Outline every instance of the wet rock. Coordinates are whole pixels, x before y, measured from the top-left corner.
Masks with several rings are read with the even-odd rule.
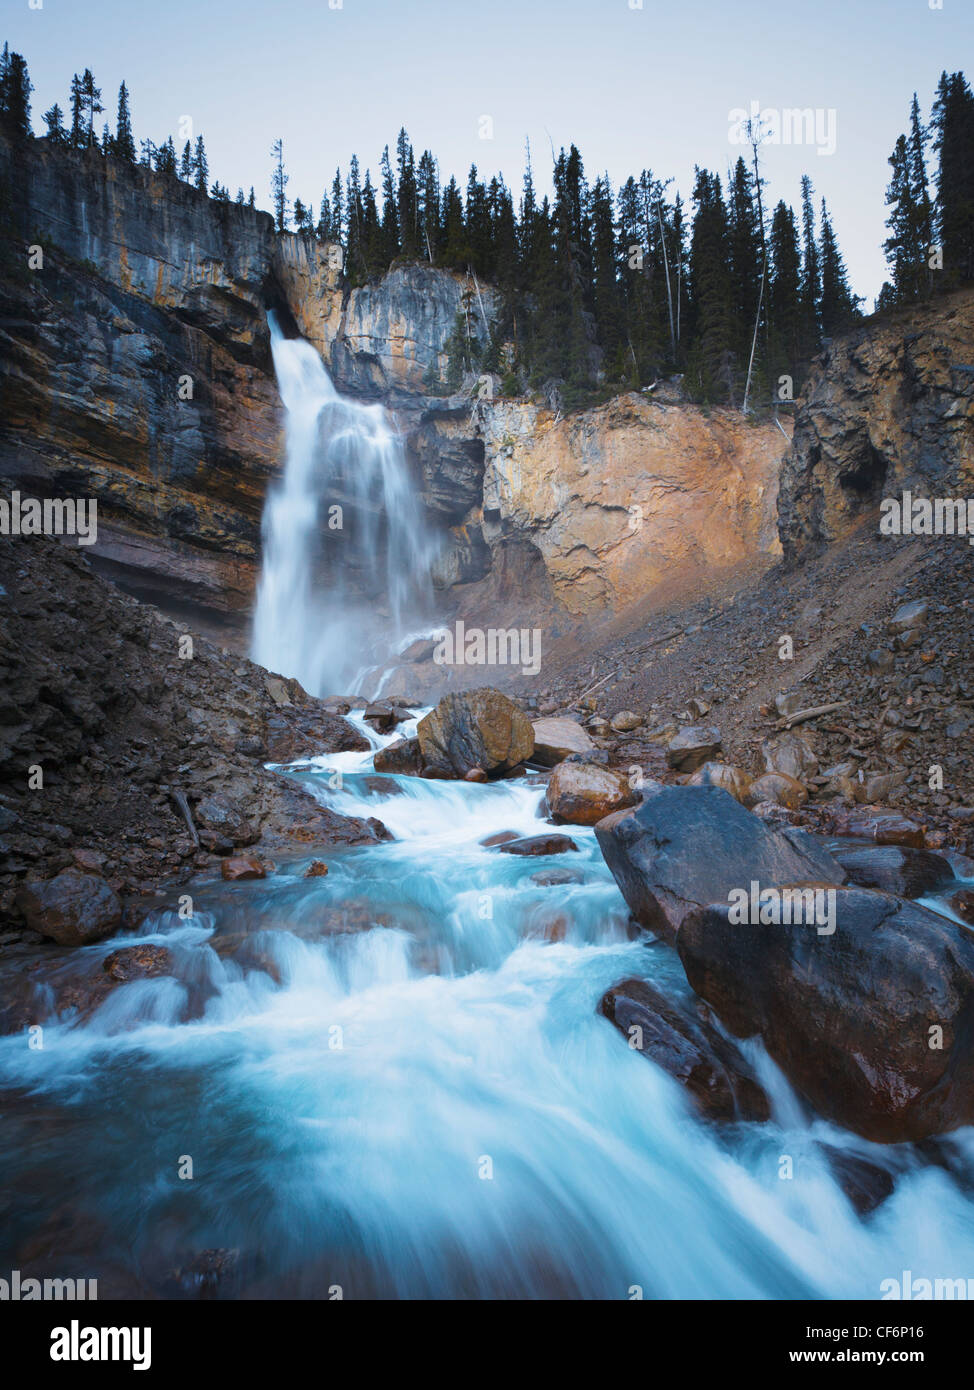
[[[521,709],[498,690],[488,687],[477,690],[449,694],[416,726],[419,743],[425,767],[452,777],[463,777],[472,767],[479,767],[490,773],[508,771],[532,756],[534,748],[534,737],[531,722]]]
[[[766,1120],[770,1113],[768,1099],[735,1046],[724,1039],[712,1023],[696,1015],[690,1003],[669,999],[652,985],[639,979],[626,979],[605,993],[598,1010],[625,1036],[630,1044],[684,1086],[696,1107],[705,1118],[716,1121],[745,1120]]]
[[[539,856],[556,854],[573,851],[578,851],[578,847],[570,837],[557,834],[543,835],[517,838],[512,840],[506,840],[498,846],[501,853],[525,856]]]
[[[797,810],[808,801],[808,791],[798,780],[783,773],[765,773],[751,784],[747,794],[745,804],[752,807],[762,803],[770,803],[784,807],[790,810]]]
[[[640,795],[622,774],[594,763],[569,760],[559,763],[553,770],[546,789],[546,805],[549,813],[555,820],[591,826],[613,812],[639,803]]]
[[[924,829],[913,820],[894,812],[864,810],[860,812],[839,813],[835,821],[836,833],[854,838],[868,839],[882,845],[900,845],[923,849],[925,842]]]
[[[517,840],[521,838],[517,832],[509,831],[499,831],[487,836],[479,842],[481,846],[488,848],[496,847]]]
[[[539,719],[533,723],[534,743],[533,761],[552,767],[572,754],[589,752],[594,746],[588,734],[575,720],[565,717]]]
[[[304,707],[289,710],[287,715],[279,714],[269,716],[267,720],[264,747],[267,762],[285,764],[329,752],[350,751],[367,751],[370,745],[363,735],[343,718],[328,712],[317,700]]]
[[[256,843],[260,835],[259,827],[249,821],[242,809],[231,797],[220,792],[202,798],[195,807],[194,818],[200,830],[207,830],[228,843],[230,847],[245,847]],[[215,853],[225,852],[214,848]]]
[[[868,1215],[885,1201],[894,1191],[894,1180],[889,1171],[860,1156],[824,1143],[818,1143],[817,1147],[826,1156],[834,1177],[856,1211],[862,1217]]]
[[[974,891],[967,889],[963,889],[952,895],[949,900],[949,904],[952,910],[967,923],[974,925]]]
[[[468,770],[464,775],[464,780],[468,782],[483,784],[489,780],[486,771],[480,767],[475,767]]]
[[[584,876],[580,871],[566,868],[554,868],[541,871],[531,875],[531,882],[541,887],[556,886],[564,886],[584,882]]]
[[[822,880],[837,884],[844,882],[844,872],[836,860],[798,829],[775,830],[741,807],[726,791],[715,787],[655,787],[647,789],[640,807],[615,814],[596,827],[596,837],[608,865],[634,917],[643,926],[672,941],[685,915],[698,905],[728,900],[728,894],[758,880],[762,886],[804,880]]]
[[[760,1035],[769,1053],[795,1087],[821,1115],[878,1143],[912,1142],[974,1122],[974,939],[962,926],[903,899],[858,887],[836,888],[835,932],[823,935],[815,925],[733,925],[728,919],[728,904],[716,901],[685,916],[676,944],[691,986],[736,1036]]]
[[[414,737],[409,739],[401,739],[375,752],[373,763],[376,772],[397,775],[419,776],[423,769],[423,761],[418,739]]]
[[[314,878],[325,877],[329,872],[329,867],[324,861],[318,860],[314,860],[306,870],[303,877],[307,879]]]
[[[108,883],[98,875],[65,868],[50,880],[26,883],[17,893],[16,901],[27,927],[63,945],[83,945],[106,937],[120,925],[122,917],[122,903]]]
[[[253,856],[240,856],[223,859],[221,866],[221,873],[224,880],[229,881],[246,881],[263,879],[267,876],[266,869],[262,861]]]
[[[687,726],[679,731],[669,743],[667,749],[667,761],[669,766],[678,772],[691,773],[695,771],[706,762],[712,760],[720,750],[722,743],[720,731],[714,727],[698,726]]]
[[[109,954],[102,963],[102,969],[114,982],[121,983],[173,974],[173,959],[171,951],[163,946],[146,944],[122,948]]]
[[[941,856],[925,850],[899,846],[878,846],[874,848],[841,848],[834,851],[835,857],[844,868],[852,884],[912,899],[926,895],[938,885],[954,878],[953,871],[948,861]]]
[[[399,658],[400,662],[419,663],[431,660],[438,644],[432,639],[421,638],[410,644],[401,654]]]
[[[752,779],[740,768],[719,762],[707,761],[689,777],[688,786],[716,786],[728,791],[736,800],[744,804]]]
[[[400,715],[389,702],[374,702],[366,706],[363,717],[366,723],[378,732],[385,732],[394,727]]]

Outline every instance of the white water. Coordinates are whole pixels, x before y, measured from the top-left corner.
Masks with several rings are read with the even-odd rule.
[[[654,979],[673,992],[687,989],[673,952],[627,940],[625,907],[588,829],[570,828],[580,852],[538,859],[502,855],[477,843],[495,830],[538,831],[539,788],[515,781],[486,786],[386,777],[370,784],[371,755],[347,753],[311,760],[295,772],[323,802],[345,812],[380,816],[398,840],[330,855],[327,878],[303,879],[304,863],[284,868],[266,882],[199,887],[194,924],[167,914],[147,923],[148,938],[174,950],[177,977],[120,986],[88,1023],[51,1023],[43,1051],[29,1051],[22,1036],[0,1040],[0,1087],[29,1088],[34,1109],[5,1113],[6,1267],[21,1267],[21,1245],[40,1221],[37,1193],[64,1192],[83,1208],[84,1271],[146,1280],[207,1247],[240,1248],[247,1294],[322,1297],[337,1283],[348,1297],[629,1297],[635,1285],[648,1297],[879,1297],[881,1280],[902,1275],[966,1277],[974,1271],[974,1206],[948,1175],[908,1150],[881,1150],[806,1117],[780,1076],[756,1050],[777,1107],[774,1121],[718,1132],[697,1122],[683,1092],[595,1012],[603,990],[630,974]],[[867,1222],[858,1219],[811,1142],[818,1137],[893,1167],[897,1191]],[[363,903],[373,929],[327,936],[328,913],[353,911]],[[212,944],[242,929],[249,932],[250,962],[220,958]],[[531,876],[554,866],[578,870],[580,883],[540,887]],[[118,938],[73,954],[96,969]],[[950,1142],[969,1165],[974,1149],[969,1130]],[[176,1163],[186,1153],[195,1159],[194,1181],[179,1181]],[[560,916],[565,940],[548,944],[543,934]],[[778,1178],[783,1153],[794,1158],[796,1178]]]
[[[279,389],[286,412],[286,456],[283,477],[266,498],[263,522],[263,555],[254,622],[252,654],[255,661],[273,671],[298,678],[310,694],[357,693],[386,662],[401,646],[404,633],[429,607],[431,588],[428,574],[436,549],[408,470],[401,441],[382,406],[360,404],[339,396],[316,350],[303,339],[285,339],[271,313],[271,345]]]

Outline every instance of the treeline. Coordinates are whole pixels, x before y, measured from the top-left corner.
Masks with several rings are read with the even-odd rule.
[[[681,373],[690,396],[702,403],[776,405],[797,391],[809,361],[825,340],[860,318],[827,205],[804,177],[797,211],[782,200],[768,208],[760,164],[761,132],[754,129],[749,158],[740,157],[725,176],[697,167],[690,207],[648,168],[614,188],[604,173],[589,180],[576,145],[554,157],[551,197],[538,195],[529,149],[518,199],[500,175],[485,179],[473,165],[463,187],[453,176],[444,185],[432,151],[417,154],[403,129],[392,153],[383,150],[376,181],[355,155],[336,175],[317,206],[288,197],[282,141],[274,144],[271,191],[276,227],[341,246],[349,284],[364,284],[399,264],[417,262],[468,272],[470,282],[449,343],[450,366],[443,381],[429,380],[430,389],[453,390],[469,372],[498,371],[506,393],[552,387],[567,406]],[[887,251],[892,274],[877,307],[901,302],[974,278],[974,103],[962,73],[942,76],[928,128],[914,96],[910,131],[894,150]],[[182,144],[134,140],[126,84],[119,89],[115,131],[96,125],[104,109],[93,75],[87,70],[72,79],[67,117],[56,104],[44,115],[48,141],[77,149],[96,148],[188,182],[211,197],[229,201],[229,190],[210,178],[203,137]],[[0,60],[0,121],[15,138],[31,139],[29,78],[24,58],[5,49]],[[485,313],[481,288],[495,287],[493,319]],[[930,145],[939,160],[933,181],[928,177],[927,150]],[[253,188],[235,199],[256,205]]]
[[[929,123],[923,123],[916,93],[913,97],[908,132],[899,136],[889,161],[893,172],[885,199],[891,211],[886,223],[891,234],[883,244],[891,274],[877,301],[878,308],[911,302],[974,280],[974,96],[962,72],[941,74]],[[932,180],[928,171],[928,146],[936,156],[936,170]]]

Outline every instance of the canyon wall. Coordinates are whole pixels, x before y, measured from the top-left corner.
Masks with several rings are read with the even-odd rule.
[[[339,248],[293,234],[276,235],[269,214],[209,198],[184,183],[94,152],[59,151],[38,139],[17,151],[0,138],[4,244],[0,279],[0,476],[31,494],[98,498],[100,523],[95,565],[133,591],[177,613],[183,607],[242,640],[259,567],[261,506],[282,459],[282,414],[271,363],[267,309],[276,309],[286,332],[299,332],[319,349],[340,391],[384,402],[395,414],[423,499],[444,540],[435,579],[457,611],[538,601],[569,614],[628,607],[654,594],[770,564],[778,553],[773,523],[777,466],[787,441],[777,427],[633,394],[563,419],[527,400],[482,399],[472,377],[453,395],[444,394],[450,336],[460,314],[483,340],[498,310],[493,290],[470,277],[421,265],[398,265],[378,281],[350,290],[342,280]]]
[[[797,562],[862,524],[872,525],[883,497],[900,497],[905,487],[927,497],[957,497],[970,495],[974,476],[974,293],[965,289],[923,306],[915,306],[869,320],[830,344],[816,361],[799,401],[792,445],[782,468],[779,502],[781,540],[787,560]]]

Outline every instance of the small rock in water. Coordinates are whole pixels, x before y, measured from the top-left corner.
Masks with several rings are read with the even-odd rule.
[[[244,881],[262,879],[266,878],[266,868],[260,860],[252,856],[241,856],[223,859],[221,867],[222,878],[228,881]]]
[[[517,832],[509,831],[499,831],[491,834],[479,842],[482,847],[491,848],[519,839],[520,837]]]
[[[974,891],[965,889],[959,891],[952,896],[949,904],[953,911],[967,923],[974,925]]]
[[[314,860],[309,866],[304,875],[305,878],[312,878],[323,877],[327,875],[329,871],[328,865],[324,861],[318,860]]]
[[[487,774],[483,768],[479,767],[471,767],[464,775],[464,780],[473,783],[486,783],[488,779]]]
[[[551,855],[565,852],[578,851],[578,846],[570,837],[558,834],[551,834],[519,838],[506,841],[498,847],[501,853],[529,856]]]

